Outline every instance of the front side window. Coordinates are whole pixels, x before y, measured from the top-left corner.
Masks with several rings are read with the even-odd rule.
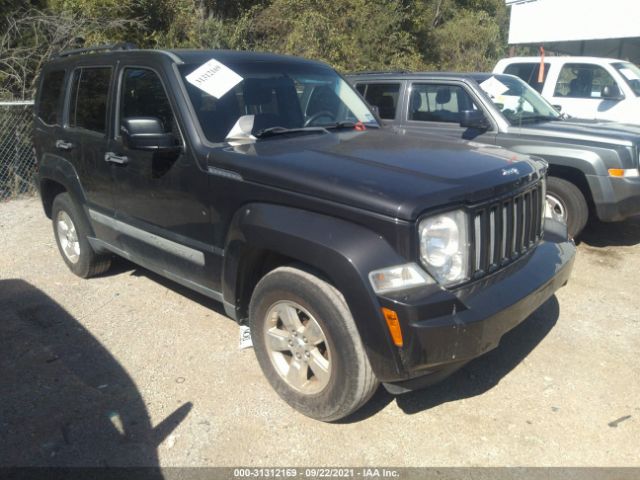
[[[38,106],[37,116],[45,123],[49,125],[55,125],[60,123],[60,100],[63,96],[63,91],[65,74],[65,70],[55,70],[46,73],[43,78],[40,96]]]
[[[640,96],[640,68],[633,64],[629,62],[620,62],[616,63],[611,64],[621,75],[634,92],[636,96]]]
[[[179,67],[188,94],[205,136],[212,143],[224,142],[241,117],[250,116],[253,122],[252,132],[259,136],[261,132],[274,128],[316,130],[318,126],[330,129],[360,122],[367,126],[378,127],[377,123],[369,108],[352,87],[334,71],[326,67],[292,63],[281,63],[249,62],[241,61],[228,66],[243,79],[218,99],[192,84],[185,78],[200,66],[186,64]]]
[[[418,121],[426,121],[452,123],[459,123],[461,119],[461,112],[467,110],[477,110],[478,108],[473,101],[470,96],[461,86],[441,84],[413,84],[411,90],[409,110],[409,120]]]
[[[378,84],[370,83],[368,84],[359,84],[356,88],[365,98],[369,104],[378,107],[379,115],[382,119],[395,119],[400,88],[400,84],[396,83],[384,83]]]
[[[507,66],[503,74],[508,74],[517,76],[527,83],[538,92],[541,93],[550,64],[545,62],[544,66],[542,82],[539,82],[540,76],[540,63],[515,63]]]
[[[151,117],[159,119],[165,133],[171,133],[178,134],[178,130],[170,103],[161,80],[154,71],[142,68],[125,68],[123,75],[120,108],[120,122],[128,118],[139,117]]]
[[[106,133],[108,95],[112,72],[111,67],[83,67],[74,72],[73,80],[70,98],[69,117],[69,126],[73,128],[80,128],[100,133]]]
[[[559,75],[558,82],[556,86],[554,96],[558,97],[581,98],[601,98],[603,87],[617,85],[612,76],[602,67],[597,65],[589,64],[568,63],[564,65]]]
[[[506,75],[495,75],[478,81],[479,85],[511,125],[518,125],[560,119],[560,114],[541,95],[527,84],[518,78]]]

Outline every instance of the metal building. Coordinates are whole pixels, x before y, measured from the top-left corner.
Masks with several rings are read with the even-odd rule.
[[[543,46],[546,51],[570,55],[586,55],[626,59],[640,64],[640,0],[505,0],[511,9],[509,40],[509,45]]]

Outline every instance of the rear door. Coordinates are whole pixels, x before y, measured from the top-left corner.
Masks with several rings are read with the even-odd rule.
[[[72,71],[68,89],[65,110],[65,125],[58,143],[58,148],[68,153],[71,157],[87,199],[87,207],[92,211],[96,211],[108,216],[113,216],[115,210],[113,192],[113,180],[110,166],[104,160],[108,137],[110,133],[109,121],[114,69],[113,65],[91,65],[76,68]],[[97,236],[108,243],[115,239],[114,231],[102,224],[98,225],[92,222]]]

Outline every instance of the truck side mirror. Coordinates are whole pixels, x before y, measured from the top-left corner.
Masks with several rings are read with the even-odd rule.
[[[624,96],[621,92],[618,86],[614,84],[615,85],[606,85],[602,87],[601,96],[602,99],[616,101],[624,100]]]
[[[177,139],[172,133],[165,133],[161,120],[154,117],[129,117],[122,120],[120,131],[125,145],[129,148],[134,150],[157,151],[177,151],[181,148]]]
[[[562,105],[553,105],[553,107],[557,112],[561,113],[562,111]]]
[[[490,124],[483,113],[478,110],[464,110],[460,112],[460,126],[464,128],[472,128],[482,130],[486,130],[490,128]]]

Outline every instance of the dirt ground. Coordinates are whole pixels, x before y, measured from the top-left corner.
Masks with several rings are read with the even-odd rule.
[[[640,466],[640,291],[640,217],[618,224],[600,224],[590,227],[581,240],[572,280],[524,323],[504,337],[499,348],[472,363],[447,380],[426,390],[394,398],[381,389],[364,409],[340,424],[323,424],[302,416],[283,403],[264,380],[252,350],[239,350],[239,327],[222,313],[221,306],[125,261],[117,261],[111,271],[98,279],[82,280],[69,272],[58,254],[50,223],[36,198],[0,203],[0,465],[317,466]]]

